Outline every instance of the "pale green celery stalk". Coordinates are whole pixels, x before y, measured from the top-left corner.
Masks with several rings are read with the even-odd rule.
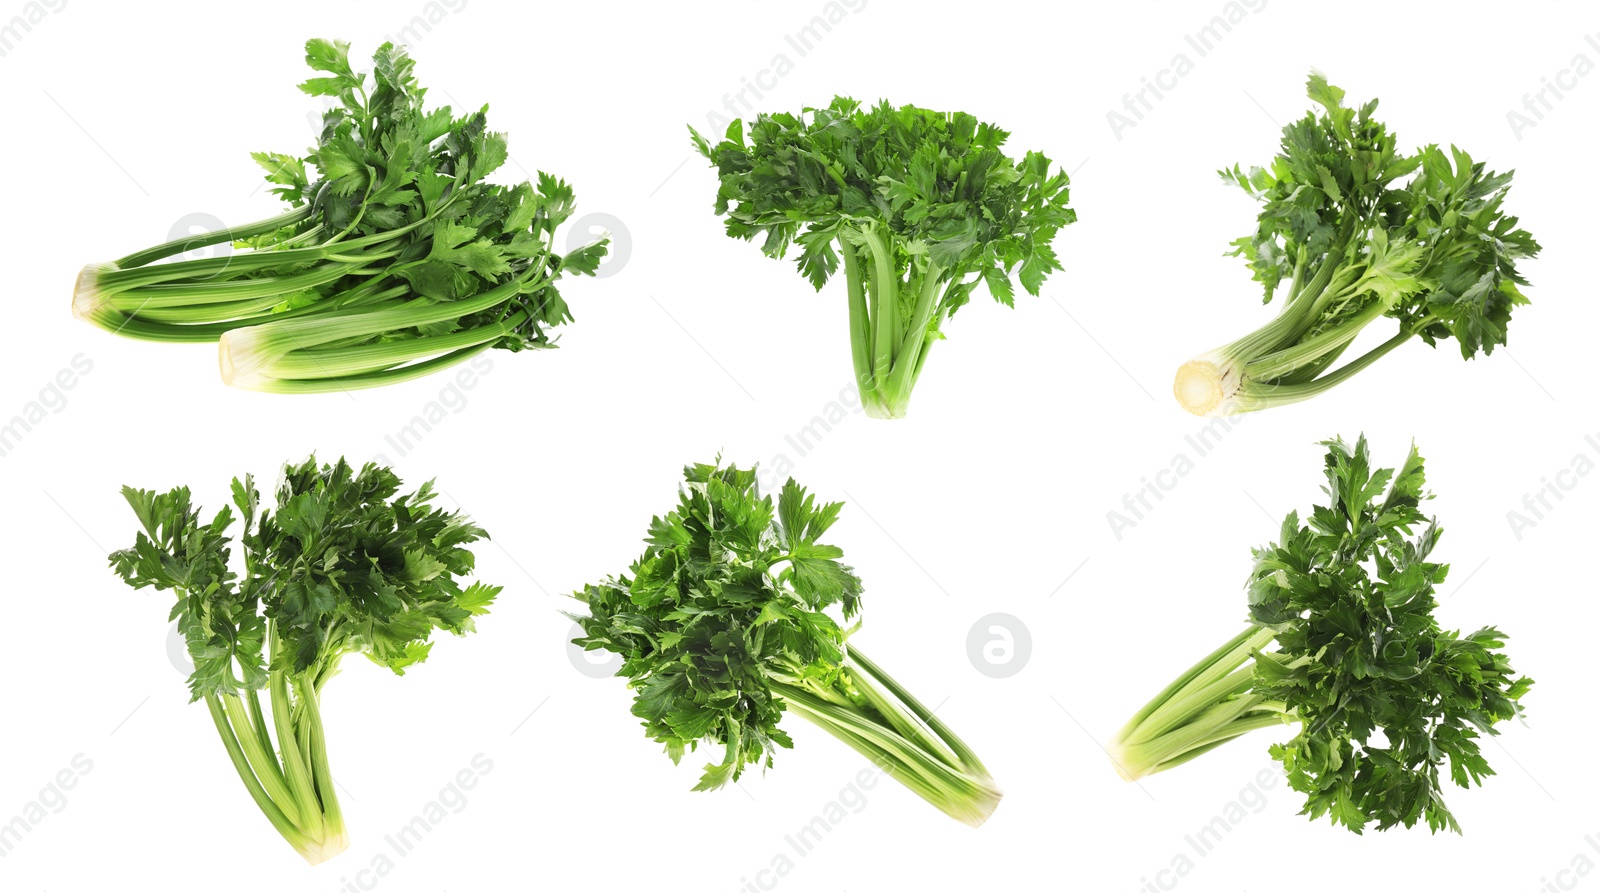
[[[203,304],[172,309],[152,308],[134,308],[140,320],[156,324],[179,326],[226,323],[247,324],[254,321],[251,317],[265,313],[283,302],[282,294],[271,294],[253,299]]]
[[[1249,662],[1276,637],[1271,629],[1253,624],[1182,674],[1133,716],[1106,748],[1120,776],[1132,781],[1182,764],[1250,731],[1298,721],[1282,703],[1273,702],[1253,693],[1254,672]]]
[[[246,736],[238,735],[217,695],[207,695],[205,699],[212,717],[238,775],[262,812],[285,840],[311,862],[310,852],[320,849],[320,840],[313,841],[295,822],[290,820],[281,807],[263,788],[241,747],[240,739],[253,733],[248,730]]]
[[[1234,413],[1246,412],[1292,404],[1312,398],[1349,379],[1413,337],[1413,331],[1403,331],[1334,371],[1322,374],[1309,381],[1289,383],[1247,381],[1233,396]]]
[[[514,279],[476,295],[456,301],[442,302],[419,298],[389,306],[318,315],[314,318],[274,319],[230,333],[223,340],[225,354],[231,354],[235,365],[243,369],[245,360],[263,361],[290,350],[310,348],[342,340],[446,321],[488,310],[518,294],[525,286],[525,280]]]
[[[1369,307],[1337,326],[1300,341],[1292,346],[1257,357],[1245,364],[1246,377],[1254,381],[1267,381],[1274,380],[1306,365],[1335,350],[1342,350],[1359,334],[1363,327],[1385,314],[1390,308],[1385,302],[1373,301]]]
[[[328,763],[318,700],[321,682],[336,672],[340,654],[337,650],[297,677],[283,670],[269,670],[268,683],[272,714],[270,724],[257,690],[205,695],[207,706],[234,768],[258,807],[283,838],[310,864],[319,864],[348,848],[348,838]],[[277,625],[269,620],[267,634],[268,665],[278,662]],[[246,550],[246,581],[241,587],[248,592],[252,587],[253,564]]]
[[[116,309],[135,312],[147,307],[160,309],[206,305],[268,297],[282,297],[336,281],[348,275],[368,275],[381,271],[381,267],[374,269],[367,268],[396,252],[375,252],[369,255],[325,263],[310,270],[285,276],[268,276],[196,283],[152,285],[103,295]]]
[[[945,270],[931,260],[914,261],[909,282],[902,282],[896,271],[894,238],[868,224],[855,231],[855,236],[839,238],[846,276],[853,366],[864,410],[871,418],[904,418],[914,386],[925,361]],[[916,288],[917,297],[908,319],[902,319],[900,301],[902,288]]]
[[[876,405],[878,401],[875,381],[872,370],[869,315],[861,261],[857,248],[841,238],[839,242],[846,273],[852,360],[856,381],[863,405]]]
[[[86,265],[74,283],[73,314],[112,333],[141,339],[169,342],[214,342],[226,331],[285,314],[271,311],[281,300],[348,275],[361,275],[365,265],[387,260],[398,254],[400,238],[431,222],[455,201],[453,192],[421,218],[396,229],[350,238],[348,230],[316,243],[323,231],[321,225],[307,226],[269,246],[217,257],[154,263],[195,248],[256,237],[295,227],[313,217],[321,198],[283,214],[254,224],[173,240],[107,263]]]
[[[1287,301],[1278,316],[1251,334],[1185,363],[1175,375],[1174,393],[1180,404],[1191,413],[1203,416],[1230,415],[1285,405],[1314,397],[1351,377],[1419,332],[1427,323],[1416,325],[1339,368],[1328,371],[1362,330],[1390,309],[1384,301],[1370,296],[1371,305],[1338,325],[1307,338],[1307,334],[1329,310],[1364,293],[1367,271],[1363,263],[1344,258],[1354,229],[1348,224],[1311,279],[1302,283],[1305,262],[1298,263]]]
[[[304,808],[300,827],[313,839],[320,841],[326,837],[323,816],[311,776],[311,768],[303,752],[305,745],[293,720],[294,703],[291,699],[289,678],[284,671],[274,671],[269,674],[269,690],[272,717],[285,779],[291,795]]]
[[[131,317],[112,310],[115,315],[96,322],[108,331],[127,337],[167,343],[216,343],[226,332],[258,323],[265,319],[276,321],[305,317],[358,306],[373,306],[410,293],[410,286],[402,285],[377,293],[358,288],[359,295],[344,293],[316,303],[259,317],[243,318],[223,322],[174,324],[155,321],[141,317]]]
[[[128,255],[113,262],[112,267],[120,269],[126,269],[143,266],[154,261],[199,248],[264,235],[301,222],[309,218],[316,208],[316,203],[307,203],[275,217],[238,227],[222,229],[206,233],[183,237]]]
[[[170,323],[185,327],[207,324],[227,323],[215,335],[205,340],[213,341],[225,331],[266,321],[295,318],[374,304],[411,293],[409,285],[402,284],[380,291],[375,288],[376,284],[388,278],[387,271],[350,270],[350,276],[375,272],[367,283],[334,294],[313,303],[287,310],[275,310],[284,300],[284,294],[270,294],[256,299],[210,304],[202,304],[170,310],[143,308],[138,311],[139,320],[155,323]]]
[[[320,712],[320,686],[303,676],[296,680],[294,689],[301,719],[299,730],[312,777],[315,793],[322,807],[324,832],[322,848],[323,860],[348,848],[349,839],[328,762],[324,729]]]
[[[350,345],[338,344],[468,316],[508,303],[519,294],[535,291],[549,281],[547,276],[530,269],[524,278],[509,281],[470,298],[446,303],[422,299],[292,319],[274,319],[252,326],[231,330],[219,338],[219,363],[224,382],[237,387],[280,393],[310,393],[349,390],[406,380],[466,359],[511,333],[528,316],[524,310],[510,311],[500,322],[445,335]]]
[[[342,256],[310,270],[283,277],[225,278],[219,273],[215,279],[194,283],[132,285],[107,283],[103,280],[117,272],[107,267],[86,267],[80,274],[72,301],[74,315],[115,334],[164,342],[215,342],[224,332],[268,318],[279,319],[287,314],[271,312],[285,297],[350,276],[379,272],[363,268],[366,264],[385,259],[393,252],[375,252],[369,257]],[[308,314],[322,308],[319,303],[298,309]],[[206,263],[226,257],[181,263]]]
[[[191,279],[202,282],[272,269],[301,267],[318,261],[348,259],[340,255],[360,256],[367,249],[379,247],[430,222],[454,200],[446,199],[428,215],[402,227],[353,238],[345,238],[343,234],[312,245],[297,245],[321,230],[318,225],[280,242],[274,248],[260,248],[228,255],[156,264],[151,262],[188,250],[270,233],[308,218],[314,207],[309,205],[256,224],[178,239],[106,264],[91,265],[85,270],[97,270],[94,287],[107,293],[181,279]]]
[[[329,349],[304,349],[290,351],[272,365],[271,373],[275,378],[294,379],[334,378],[382,369],[497,340],[512,333],[529,315],[524,311],[519,311],[497,324],[467,329],[447,334]]]
[[[872,337],[871,352],[874,387],[881,395],[887,385],[896,342],[895,334],[899,321],[898,301],[899,282],[890,245],[868,224],[859,231],[869,256],[868,283],[871,300]]]
[[[984,823],[1004,796],[980,760],[969,747],[920,702],[858,650],[852,648],[838,681],[828,687],[813,679],[776,682],[773,687],[793,712],[832,734],[872,762],[878,768],[950,816],[975,828]]]
[[[939,294],[941,267],[930,259],[925,262],[922,270],[917,304],[913,310],[910,324],[906,329],[887,387],[891,400],[897,400],[903,406],[909,402],[914,375],[920,370],[922,354],[929,339],[928,331]]]
[[[272,733],[255,692],[206,696],[207,706],[238,775],[268,821],[299,854],[313,865],[324,861],[347,849],[349,840],[329,769],[316,687],[304,679],[279,670],[269,673]],[[272,732],[276,733],[278,748],[273,747]]]
[[[99,271],[94,284],[99,296],[109,296],[139,289],[187,280],[190,286],[222,283],[251,274],[279,270],[296,270],[327,261],[342,262],[393,256],[400,249],[389,244],[405,231],[395,230],[335,243],[331,242],[290,248],[255,249],[226,255],[121,269],[112,264],[89,265]]]
[[[302,812],[302,804],[289,789],[282,767],[277,759],[265,726],[260,724],[264,718],[250,714],[241,698],[233,693],[219,696],[228,720],[235,732],[238,741],[251,769],[267,795],[281,808],[285,816],[298,827],[307,829],[309,816]]]
[[[332,378],[310,379],[271,378],[258,380],[250,385],[250,389],[268,393],[287,394],[308,394],[345,392],[400,383],[417,379],[456,365],[492,348],[493,342],[485,342],[426,360],[390,368]]]

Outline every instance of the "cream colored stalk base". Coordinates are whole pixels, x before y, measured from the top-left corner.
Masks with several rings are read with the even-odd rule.
[[[1240,375],[1236,370],[1223,368],[1214,358],[1202,357],[1189,361],[1179,368],[1175,377],[1173,389],[1175,397],[1185,410],[1198,416],[1216,416],[1233,414],[1237,411],[1235,398],[1240,384]]]
[[[218,359],[221,378],[226,385],[251,390],[264,390],[263,386],[273,380],[261,372],[266,363],[258,344],[260,338],[252,325],[224,332],[218,340]]]
[[[72,301],[72,310],[74,317],[89,322],[99,324],[108,310],[113,311],[109,298],[103,295],[99,287],[99,277],[101,273],[114,271],[118,268],[112,263],[88,264],[81,271],[75,282]]]
[[[312,865],[317,865],[327,861],[348,849],[349,841],[347,832],[342,828],[334,835],[320,844],[308,844],[302,848],[297,848],[305,860]]]

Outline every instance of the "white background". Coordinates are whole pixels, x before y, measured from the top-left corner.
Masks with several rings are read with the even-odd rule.
[[[1559,506],[1518,538],[1507,515],[1600,438],[1593,393],[1595,133],[1600,77],[1585,76],[1534,126],[1515,132],[1506,115],[1582,52],[1598,64],[1600,20],[1568,3],[1258,5],[1203,58],[1184,40],[1226,9],[1222,0],[1120,4],[858,3],[802,58],[788,42],[823,2],[659,4],[394,3],[102,4],[76,0],[48,12],[2,58],[6,329],[0,419],[24,411],[76,356],[93,366],[3,459],[0,822],[9,821],[80,753],[93,767],[0,863],[0,889],[61,892],[139,883],[181,891],[579,889],[864,891],[902,889],[1260,890],[1283,881],[1322,891],[1363,883],[1507,891],[1600,887],[1569,870],[1600,826],[1592,810],[1594,555],[1600,476],[1574,477]],[[469,391],[441,376],[379,391],[292,398],[231,391],[218,382],[213,348],[124,341],[71,319],[67,297],[78,268],[160,242],[188,214],[239,224],[278,212],[247,152],[299,150],[312,140],[300,47],[310,35],[348,39],[359,58],[430,10],[436,20],[413,41],[419,77],[439,102],[491,106],[490,123],[512,137],[507,179],[545,168],[575,183],[581,211],[613,215],[632,239],[631,256],[565,291],[578,318],[552,353],[497,356]],[[1415,438],[1425,453],[1452,574],[1441,598],[1447,627],[1502,626],[1518,669],[1536,678],[1527,718],[1485,749],[1500,776],[1449,797],[1466,836],[1399,830],[1361,837],[1296,815],[1300,803],[1268,769],[1269,730],[1136,787],[1118,780],[1100,746],[1147,696],[1240,627],[1250,547],[1271,540],[1282,515],[1319,497],[1320,439],[1366,432],[1387,465]],[[431,477],[495,535],[479,550],[481,577],[507,589],[474,638],[444,641],[403,680],[358,660],[327,690],[324,711],[353,846],[335,862],[308,869],[257,814],[168,654],[167,596],[127,590],[104,566],[135,526],[116,489],[191,484],[208,507],[224,502],[229,477],[251,471],[270,482],[279,463],[315,451],[324,458],[386,456],[412,485]],[[679,466],[718,453],[742,463],[782,464],[823,497],[849,500],[834,536],[868,584],[862,644],[981,753],[1008,795],[985,828],[967,829],[886,780],[808,856],[785,845],[867,764],[841,744],[798,720],[774,770],[716,794],[690,793],[701,761],[676,769],[640,734],[623,681],[579,673],[569,655],[565,594],[635,558],[649,515],[671,507]],[[1518,177],[1508,204],[1545,246],[1506,351],[1471,362],[1416,342],[1318,400],[1244,419],[1119,540],[1106,516],[1175,460],[1204,423],[1179,411],[1168,390],[1178,363],[1264,323],[1270,312],[1226,242],[1253,229],[1254,204],[1215,179],[1217,167],[1270,159],[1282,124],[1307,110],[1302,82],[1315,65],[1359,102],[1375,95],[1404,146],[1452,141]],[[794,65],[756,105],[793,110],[841,94],[974,112],[1071,169],[1078,222],[1056,242],[1068,269],[1010,311],[980,298],[949,325],[903,422],[849,415],[803,455],[787,440],[850,390],[842,283],[817,294],[789,267],[725,237],[710,211],[715,177],[689,150],[686,131],[783,53]],[[398,858],[384,843],[480,753],[494,768],[411,854]],[[967,656],[973,623],[995,611],[1015,616],[1032,638],[1031,658],[1006,679]],[[1119,140],[1106,115],[1181,52],[1194,68]],[[1184,842],[1244,794],[1254,808],[1204,857]],[[441,398],[456,407],[404,456],[385,441]],[[784,878],[759,874],[782,851],[795,863]],[[394,861],[384,877],[363,872],[381,852]],[[1193,870],[1162,874],[1183,853]],[[0,21],[28,8],[3,0]]]

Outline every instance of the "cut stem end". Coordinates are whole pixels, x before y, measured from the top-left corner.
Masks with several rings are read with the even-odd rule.
[[[1118,759],[1118,755],[1108,752],[1108,756],[1114,767],[1119,777],[1126,782],[1136,782],[1147,774],[1143,772],[1136,773],[1129,770],[1123,760]]]
[[[1185,410],[1197,416],[1203,416],[1227,414],[1224,405],[1228,397],[1226,374],[1223,369],[1210,360],[1199,359],[1189,361],[1179,368],[1175,377],[1173,389],[1175,397]]]
[[[87,264],[80,272],[75,282],[72,301],[72,312],[74,317],[105,328],[108,316],[120,319],[121,315],[112,305],[110,298],[102,292],[99,286],[99,278],[102,273],[117,270],[116,264]]]
[[[906,415],[909,401],[904,399],[898,400],[890,400],[877,393],[870,394],[863,392],[861,398],[864,411],[869,418],[880,419],[903,419]]]
[[[319,843],[308,842],[295,848],[309,865],[318,865],[331,859],[348,849],[349,843],[348,835],[343,827],[328,829],[328,836]]]
[[[265,361],[258,343],[260,339],[250,326],[224,332],[218,341],[218,363],[221,377],[225,385],[250,390],[265,390],[272,379],[263,372]]]
[[[1005,795],[987,776],[983,780],[983,787],[962,804],[960,808],[945,808],[945,812],[970,827],[976,828],[982,826],[994,812]]]

